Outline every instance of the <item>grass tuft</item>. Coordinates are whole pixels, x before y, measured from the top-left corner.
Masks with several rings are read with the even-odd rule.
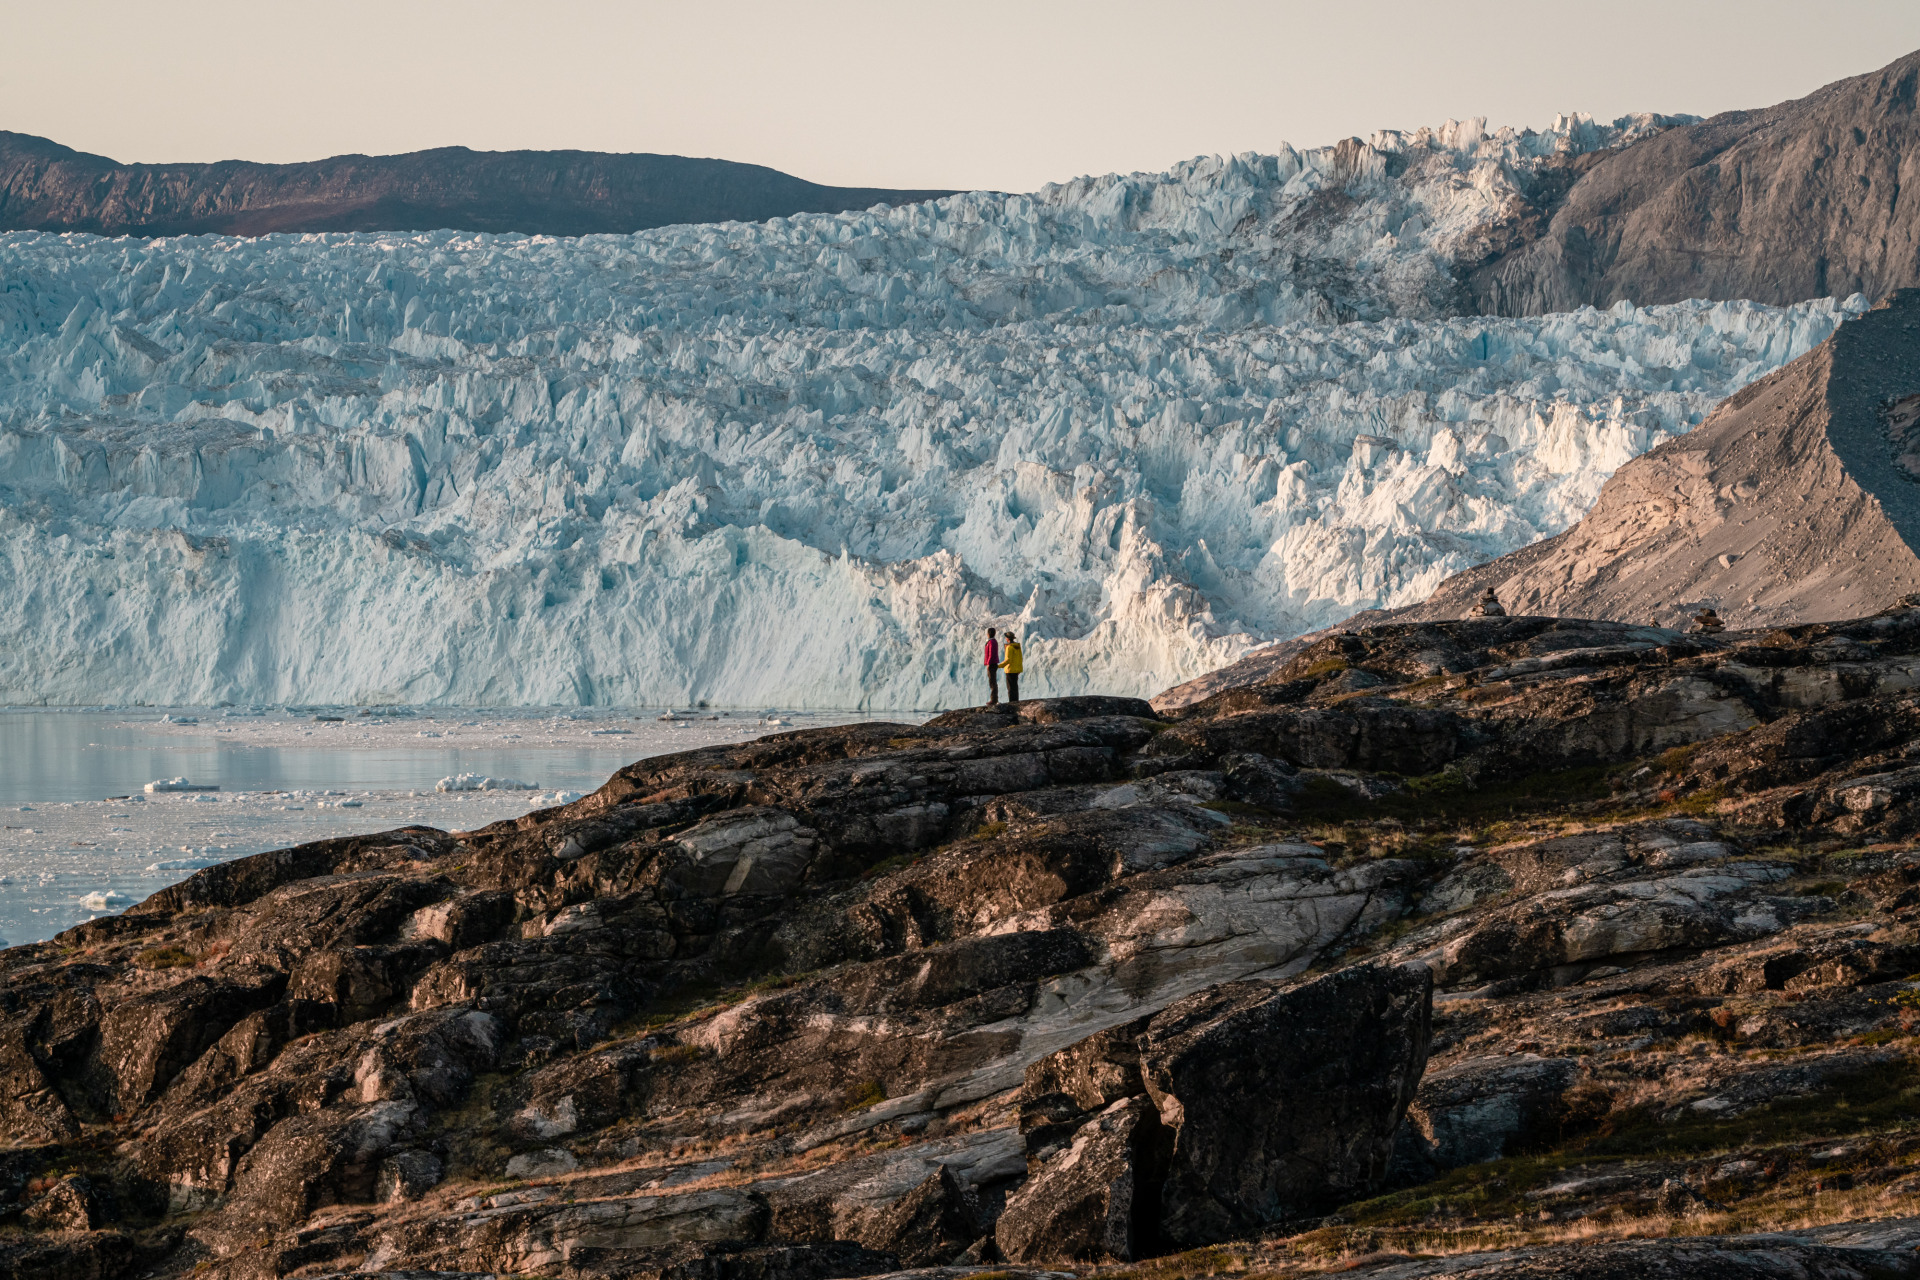
[[[199,960],[193,953],[178,945],[166,944],[145,949],[134,956],[134,963],[143,969],[158,970],[194,966]]]

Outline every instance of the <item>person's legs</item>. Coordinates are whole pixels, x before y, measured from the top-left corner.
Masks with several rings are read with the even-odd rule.
[[[989,682],[990,699],[987,705],[992,706],[999,705],[999,685],[997,668],[989,665],[986,669]]]
[[[1009,671],[1006,675],[1007,693],[1009,704],[1016,705],[1020,702],[1019,687],[1019,673]]]

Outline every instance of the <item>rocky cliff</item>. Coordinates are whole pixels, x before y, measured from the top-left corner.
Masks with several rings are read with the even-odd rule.
[[[1685,627],[1698,610],[1711,607],[1726,624],[1751,627],[1798,624],[1874,613],[1920,592],[1920,437],[1910,438],[1920,417],[1920,291],[1903,289],[1810,351],[1717,405],[1702,425],[1625,464],[1606,482],[1588,515],[1566,531],[1448,578],[1420,605],[1358,613],[1338,627],[1270,646],[1154,697],[1155,708],[1172,712],[1227,690],[1265,682],[1325,638],[1359,626],[1468,617],[1490,589],[1505,611]]]
[[[821,186],[763,166],[666,155],[556,151],[478,152],[456,147],[391,156],[344,155],[308,163],[127,164],[73,150],[43,138],[0,130],[0,230],[41,230],[148,236],[213,233],[252,236],[276,232],[454,229],[567,236],[629,232],[671,224],[764,220],[805,212],[833,212],[915,202],[950,194],[945,191],[909,191]]]
[[[1912,974],[1918,970],[1920,610],[1842,624],[1695,638],[1659,628],[1527,618],[1391,625],[1325,639],[1268,679],[1163,717],[1136,700],[1083,698],[797,733],[637,762],[585,800],[471,833],[412,828],[272,852],[203,871],[126,912],[0,955],[0,1275],[88,1277],[385,1274],[800,1278],[1099,1265],[1155,1277],[1372,1265],[1384,1275],[1915,1275],[1920,1223],[1897,1219],[1920,1181]]]
[[[1920,290],[1899,292],[1805,356],[1748,386],[1718,407],[1701,426],[1624,465],[1604,486],[1592,510],[1573,529],[1450,578],[1426,602],[1391,615],[1410,620],[1464,616],[1488,587],[1511,611],[1680,624],[1694,610],[1709,606],[1734,625],[1759,626],[1858,616],[1920,590],[1920,437],[1912,434],[1920,412]]]
[[[1742,298],[1781,302],[1860,291],[1873,298],[1920,281],[1920,206],[1910,197],[1920,176],[1920,125],[1915,114],[1920,85],[1920,52],[1872,73],[1834,83],[1805,98],[1758,110],[1735,111],[1669,129],[1612,151],[1572,157],[1556,172],[1544,170],[1527,195],[1494,229],[1488,260],[1462,263],[1462,279],[1477,311],[1503,314],[1546,313],[1630,300],[1639,305],[1693,298]]]

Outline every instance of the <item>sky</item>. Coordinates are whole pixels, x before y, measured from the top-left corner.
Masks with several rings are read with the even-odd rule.
[[[1160,3],[1029,0],[649,3],[602,0],[306,0],[178,0],[174,3],[0,0],[7,70],[0,74],[0,126],[124,161],[305,160],[349,152],[384,154],[441,146],[659,152],[763,163],[820,183],[882,187],[1028,190],[1083,174],[1163,169],[1190,156],[1327,144],[1348,136],[1485,115],[1492,125],[1545,126],[1556,113],[1713,112],[1772,104],[1920,50],[1920,4],[1913,0],[1615,0],[1607,4],[1194,0]]]

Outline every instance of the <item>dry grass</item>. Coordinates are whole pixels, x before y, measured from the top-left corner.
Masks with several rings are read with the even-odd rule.
[[[147,948],[139,952],[134,958],[135,965],[146,970],[159,970],[196,966],[201,958],[179,945],[167,944]]]

